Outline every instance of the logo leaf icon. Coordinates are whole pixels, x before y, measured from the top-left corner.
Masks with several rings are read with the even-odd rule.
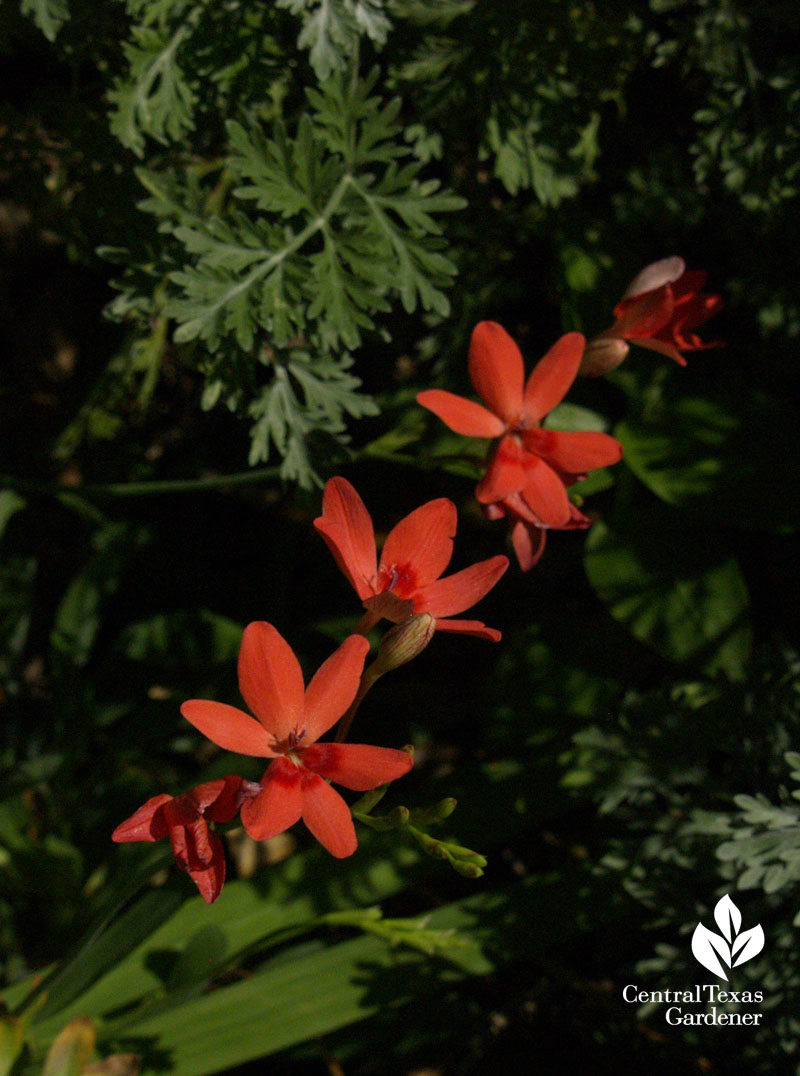
[[[733,937],[737,935],[741,926],[742,917],[740,911],[727,894],[718,901],[714,911],[714,917],[717,925],[726,939],[730,943]]]
[[[765,941],[763,928],[758,923],[754,928],[742,932],[736,939],[732,947],[732,956],[738,954],[733,966],[737,966],[753,958],[763,949]]]
[[[730,950],[724,939],[710,931],[701,923],[696,927],[692,937],[691,947],[693,954],[699,963],[714,974],[727,981],[728,978],[720,959],[720,957],[729,968],[731,964],[731,957]]]

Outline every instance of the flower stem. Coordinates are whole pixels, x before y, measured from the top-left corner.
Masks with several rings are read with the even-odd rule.
[[[376,661],[364,671],[357,693],[351,705],[342,718],[338,727],[334,742],[341,743],[346,739],[359,706],[369,690],[383,673],[375,670]]]

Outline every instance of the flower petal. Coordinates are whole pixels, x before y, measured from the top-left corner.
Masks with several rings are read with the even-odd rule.
[[[341,477],[333,477],[326,485],[323,497],[323,515],[314,521],[314,526],[322,536],[331,551],[338,566],[362,600],[374,593],[377,557],[372,520],[362,500],[352,485]]]
[[[154,842],[167,836],[168,828],[161,808],[172,800],[171,795],[162,794],[150,799],[143,805],[129,818],[118,826],[112,833],[112,841],[119,843],[138,841]]]
[[[708,278],[708,273],[703,270],[690,270],[683,273],[672,282],[672,293],[677,307],[684,302],[701,292]]]
[[[676,255],[658,261],[647,266],[636,275],[627,287],[623,300],[633,298],[676,281],[685,274],[685,261]]]
[[[297,658],[289,645],[272,625],[263,621],[250,623],[245,630],[239,655],[238,670],[240,690],[249,707],[264,727],[278,740],[283,740],[302,718],[304,694],[303,674]]]
[[[414,614],[414,602],[412,598],[401,598],[389,590],[376,596],[366,599],[363,604],[366,610],[374,615],[378,619],[386,619],[398,624]]]
[[[273,739],[262,725],[244,712],[229,705],[207,700],[189,700],[181,705],[181,714],[213,743],[226,750],[241,754],[258,757],[271,757],[275,754],[272,748]]]
[[[283,832],[298,821],[302,813],[301,770],[286,758],[278,758],[270,764],[263,778],[261,791],[243,803],[241,813],[242,822],[247,833],[257,841],[266,840]]]
[[[390,572],[394,566],[409,566],[414,575],[417,588],[435,579],[445,570],[452,556],[453,540],[457,527],[457,512],[454,504],[446,498],[439,498],[425,504],[413,511],[396,525],[388,535],[381,554],[379,572]]]
[[[313,745],[303,753],[303,764],[311,771],[355,791],[367,791],[405,775],[413,766],[412,756],[405,751],[368,745],[326,742]]]
[[[218,835],[210,832],[210,841],[211,851],[209,864],[201,868],[192,868],[187,871],[197,887],[203,899],[207,904],[211,904],[219,897],[225,881],[226,867],[223,845]]]
[[[358,845],[350,809],[340,795],[320,777],[305,769],[302,774],[302,813],[303,821],[316,839],[336,858],[344,858],[354,853]]]
[[[686,366],[687,364],[684,358],[673,344],[663,340],[650,337],[652,338],[636,338],[634,341],[636,345],[651,350],[668,357],[682,366]]]
[[[225,822],[229,821],[236,815],[243,798],[243,780],[240,776],[230,775],[223,778],[197,786],[186,795],[191,798],[200,813],[212,821]]]
[[[501,641],[502,633],[498,630],[486,627],[481,621],[443,619],[436,622],[437,630],[468,635],[496,642]]]
[[[540,559],[545,549],[547,532],[545,528],[528,525],[520,519],[513,527],[511,533],[511,541],[520,567],[523,572],[530,570]]]
[[[515,438],[505,437],[499,443],[490,460],[487,471],[476,488],[475,495],[479,502],[486,504],[501,501],[513,494],[522,491],[528,480],[528,471],[532,458]]]
[[[493,321],[482,321],[473,330],[469,351],[468,366],[471,380],[477,392],[491,410],[508,424],[514,422],[522,409],[524,374],[523,358],[517,344],[502,326]]]
[[[630,340],[637,340],[641,337],[650,337],[668,325],[674,313],[674,298],[670,286],[665,286],[657,290],[645,293],[635,298],[624,300],[614,308],[615,324],[606,332],[610,336],[623,337]]]
[[[355,697],[363,670],[364,662],[370,648],[368,640],[362,635],[351,635],[323,664],[312,679],[306,691],[304,713],[302,724],[305,731],[304,743],[312,744],[332,726],[345,712]]]
[[[502,435],[506,428],[503,420],[479,404],[457,395],[443,390],[427,390],[417,394],[417,403],[436,414],[452,431],[466,436],[484,438],[494,438]]]
[[[566,395],[576,376],[584,353],[585,339],[581,333],[571,332],[562,336],[535,366],[526,383],[524,397],[524,414],[530,419],[537,422],[551,411]]]
[[[445,617],[462,612],[477,603],[496,583],[507,569],[509,562],[507,557],[500,555],[475,564],[443,579],[437,580],[420,589],[415,605],[415,612],[429,612],[436,618]]]
[[[544,526],[558,528],[564,526],[569,520],[571,515],[570,502],[562,479],[542,460],[537,457],[532,457],[537,465],[529,469],[528,482],[522,493],[523,499]]]
[[[165,812],[169,829],[169,837],[174,857],[182,869],[203,868],[208,866],[212,857],[211,832],[205,819],[199,816],[189,820],[169,816],[169,810],[172,805],[168,805]]]
[[[623,452],[621,444],[608,434],[592,431],[566,432],[538,428],[525,432],[525,442],[527,447],[560,471],[570,474],[582,474],[594,469],[614,464],[620,460]]]

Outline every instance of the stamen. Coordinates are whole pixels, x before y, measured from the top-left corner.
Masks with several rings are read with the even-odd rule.
[[[288,742],[288,750],[291,751],[299,746],[305,735],[305,729],[300,730],[294,729],[289,733]]]

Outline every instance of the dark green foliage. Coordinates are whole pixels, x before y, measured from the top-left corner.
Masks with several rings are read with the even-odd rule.
[[[30,1014],[14,1076],[39,1076],[48,1043],[72,1016],[95,1019],[101,1055],[132,1049],[150,1073],[322,1076],[342,1066],[349,1076],[472,1076],[529,1070],[634,1073],[796,1074],[800,855],[798,606],[797,355],[798,16],[789,0],[651,0],[647,3],[420,0],[10,0],[0,8],[0,351],[0,982],[5,1005]],[[607,378],[579,380],[545,424],[553,430],[607,430],[624,444],[624,461],[573,486],[571,496],[594,521],[588,532],[549,532],[543,561],[526,577],[513,566],[473,615],[504,631],[500,645],[439,633],[417,659],[377,684],[358,711],[356,740],[416,748],[416,770],[376,802],[356,804],[360,851],[339,863],[314,850],[301,825],[270,853],[227,832],[229,881],[218,904],[207,908],[161,846],[111,845],[110,832],[148,798],[236,772],[258,781],[264,763],[212,749],[179,715],[182,700],[201,697],[241,705],[234,668],[244,624],[274,622],[311,673],[355,626],[361,607],[313,528],[323,480],[343,473],[362,493],[381,535],[422,502],[447,495],[460,509],[453,571],[505,550],[506,524],[484,520],[472,497],[488,444],[451,433],[414,402],[430,386],[468,394],[466,347],[476,320],[500,320],[519,342],[529,368],[563,331],[601,332],[629,281],[645,264],[674,253],[705,271],[726,307],[702,332],[725,346],[687,354],[686,369],[637,346]],[[689,936],[727,891],[768,939],[739,982],[768,995],[763,1026],[746,1040],[731,1029],[665,1028],[663,1011],[620,1004],[623,985],[678,989],[699,981]],[[0,1045],[18,1032],[0,1013]]]

